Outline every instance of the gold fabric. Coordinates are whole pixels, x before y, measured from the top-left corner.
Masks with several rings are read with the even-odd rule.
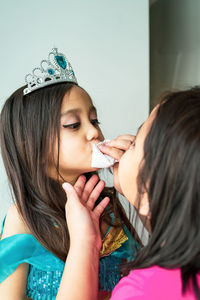
[[[102,241],[102,247],[100,253],[100,257],[108,256],[119,248],[120,248],[122,244],[128,240],[128,238],[123,229],[120,224],[119,226],[115,227],[111,227],[110,229]],[[98,300],[109,300],[111,296],[111,292],[99,291],[98,296]],[[25,299],[26,300],[33,300],[27,296]]]
[[[102,241],[102,247],[100,253],[100,257],[108,256],[109,255],[119,248],[120,248],[122,244],[128,240],[128,238],[124,232],[123,228],[120,226],[116,227],[111,227],[111,228]]]

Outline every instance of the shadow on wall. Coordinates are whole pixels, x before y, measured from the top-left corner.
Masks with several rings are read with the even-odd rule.
[[[200,0],[156,0],[151,3],[150,10],[150,98],[151,109],[157,104],[160,94],[167,91],[187,88],[196,85],[200,85],[200,61],[199,57],[200,49]]]

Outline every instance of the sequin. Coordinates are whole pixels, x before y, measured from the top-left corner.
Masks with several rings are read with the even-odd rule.
[[[31,234],[17,234],[4,239],[0,241],[0,282],[6,279],[8,275],[13,273],[18,265],[25,262],[29,264],[29,271],[27,283],[26,293],[29,298],[35,300],[54,300],[56,297],[60,283],[64,268],[64,262],[44,248]],[[100,258],[99,273],[99,290],[106,291],[111,291],[120,279],[121,275],[119,266],[125,259],[134,258],[133,250],[131,245],[137,248],[133,239],[127,229],[123,226],[123,232],[115,227],[115,230],[109,230],[104,239],[105,247],[102,247],[104,257]],[[112,233],[113,240],[111,237]]]

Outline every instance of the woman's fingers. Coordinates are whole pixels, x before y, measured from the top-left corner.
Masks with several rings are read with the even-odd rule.
[[[121,135],[116,138],[117,139],[121,139],[128,140],[132,142],[134,141],[135,137],[135,135],[125,134],[123,135]]]
[[[102,153],[103,152],[105,154],[110,156],[117,160],[121,160],[120,159],[124,153],[124,151],[113,147],[102,145],[100,145],[98,146]]]
[[[63,187],[67,195],[67,199],[73,192],[73,195],[80,199],[81,203],[85,205],[87,204],[87,207],[91,209],[94,207],[94,204],[98,198],[103,189],[105,185],[104,181],[99,181],[99,177],[95,174],[86,182],[86,177],[82,175],[80,176],[73,187],[68,183],[63,183]]]
[[[120,159],[126,150],[127,151],[135,140],[135,136],[127,135],[123,135],[111,141],[105,145],[98,145],[99,148],[103,153],[108,155],[116,159],[116,160],[120,160]]]
[[[129,140],[116,139],[111,141],[105,145],[98,145],[99,148],[103,153],[108,155],[118,160],[120,160],[120,159],[126,150],[128,150],[131,144],[131,141]]]
[[[99,180],[99,178],[96,174],[94,175],[89,179],[85,185],[82,195],[82,202],[85,203],[87,201],[95,186]]]
[[[74,186],[74,188],[76,191],[78,196],[81,197],[83,192],[86,180],[86,177],[83,175],[79,176],[79,177]]]
[[[98,219],[108,204],[110,200],[109,197],[105,197],[95,208],[93,211],[95,214]]]
[[[109,142],[108,146],[117,148],[121,150],[126,151],[130,148],[131,144],[134,142],[135,138],[130,139],[132,140],[128,139],[122,139],[116,138],[118,139],[115,139]]]
[[[82,207],[84,207],[81,203],[80,199],[78,196],[76,191],[72,185],[66,182],[62,184],[62,186],[66,193],[67,197],[67,201],[65,207],[66,213],[66,217],[70,217],[68,216],[71,214],[72,217],[72,212],[68,213],[73,210],[73,214],[83,215],[83,211]],[[109,197],[105,197],[94,209],[92,212],[92,210],[96,201],[98,198],[105,185],[105,181],[100,181],[96,186],[92,192],[85,207],[85,209],[87,205],[87,207],[91,213],[95,215],[95,218],[99,219],[100,216],[108,204],[110,200]],[[73,220],[73,219],[74,218],[70,219]]]
[[[93,190],[90,195],[87,202],[87,207],[91,209],[92,210],[95,204],[95,203],[99,197],[101,193],[105,186],[105,182],[101,180],[101,181],[98,182],[98,183]]]

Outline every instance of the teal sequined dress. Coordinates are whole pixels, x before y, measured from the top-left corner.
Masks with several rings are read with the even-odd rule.
[[[29,263],[29,270],[26,291],[26,295],[32,299],[37,300],[54,300],[56,297],[60,283],[64,268],[64,262],[47,250],[37,241],[33,235],[29,234],[17,234],[0,240],[0,282],[4,281],[10,274],[12,274],[21,263]],[[129,246],[135,242],[126,228],[123,228],[123,232],[126,237],[126,239],[120,242],[120,234],[117,235],[113,244],[105,241],[106,246],[104,253],[100,259],[99,274],[99,290],[106,291],[111,291],[120,279],[120,273],[118,267],[124,260],[134,256],[132,255],[133,248]],[[109,238],[109,230],[107,236]]]

